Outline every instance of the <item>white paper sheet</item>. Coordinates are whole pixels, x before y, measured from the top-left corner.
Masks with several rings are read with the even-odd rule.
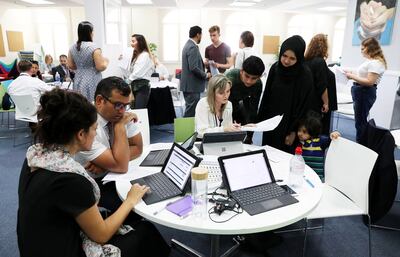
[[[348,79],[344,70],[338,67],[337,66],[335,74],[336,78],[336,82],[339,83],[346,85],[349,79]]]
[[[219,71],[216,66],[214,61],[212,60],[210,60],[209,63],[210,71],[212,76],[217,75],[215,74],[219,74]]]
[[[283,115],[278,115],[274,117],[263,121],[256,124],[255,125],[254,127],[246,126],[242,126],[241,129],[243,131],[269,131],[273,130],[278,126],[282,119]]]
[[[133,49],[134,48],[130,47],[125,49],[124,50],[121,56],[121,57],[118,61],[118,67],[119,67],[125,70],[128,70],[132,59],[133,53]]]

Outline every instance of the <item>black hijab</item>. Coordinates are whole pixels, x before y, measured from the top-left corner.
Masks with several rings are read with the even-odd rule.
[[[297,35],[295,35],[285,40],[282,44],[280,50],[277,68],[277,72],[282,75],[286,77],[292,77],[298,75],[302,68],[304,60],[304,54],[306,46],[305,42],[301,36]],[[288,50],[289,50],[293,51],[295,55],[297,60],[295,64],[293,66],[287,67],[283,66],[281,62],[281,59],[282,55]]]

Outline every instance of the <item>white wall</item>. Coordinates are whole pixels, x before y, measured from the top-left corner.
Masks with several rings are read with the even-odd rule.
[[[162,29],[164,17],[173,9],[167,8],[131,8],[125,7],[123,11],[125,14],[131,12],[130,22],[128,22],[127,37],[129,40],[132,33],[139,33],[144,35],[149,42],[155,42],[158,46],[158,54],[162,62],[163,51],[169,51],[163,48],[163,36]],[[262,55],[262,41],[264,35],[279,35],[282,43],[287,37],[287,29],[288,21],[296,14],[279,12],[263,11],[253,11],[248,11],[255,19],[255,31],[251,31],[255,34],[255,48],[259,53],[268,68],[275,61],[276,55]],[[225,21],[234,11],[230,10],[208,9],[201,9],[200,14],[200,21],[197,23],[193,23],[193,25],[199,25],[203,30],[203,37],[200,46],[200,51],[204,57],[205,47],[211,43],[208,33],[208,28],[216,24],[220,26],[221,30],[221,40],[224,41],[226,26]],[[323,15],[318,14],[313,16],[314,23],[313,34],[322,33],[327,34],[329,42],[332,46],[335,22],[342,17],[337,16]],[[180,67],[180,62],[169,62],[164,63],[172,74],[175,69]],[[239,34],[236,41],[239,42]]]
[[[356,6],[356,0],[349,0],[349,4],[347,10],[347,22],[345,34],[343,51],[342,60],[342,66],[349,67],[356,67],[360,65],[363,61],[360,51],[360,46],[352,46],[352,38],[354,26],[354,22]],[[393,29],[392,38],[390,45],[386,46],[381,46],[388,64],[388,70],[393,70],[400,71],[400,28],[399,24],[400,18],[399,1],[397,1],[397,7],[395,20]]]
[[[2,27],[3,37],[5,45],[6,57],[0,57],[1,61],[8,63],[17,58],[17,52],[10,52],[8,45],[6,33],[7,30],[23,32],[24,46],[25,50],[33,50],[34,46],[41,43],[39,33],[47,30],[51,31],[47,25],[43,25],[47,18],[49,24],[53,24],[61,20],[66,22],[66,31],[59,31],[66,34],[66,45],[70,46],[73,42],[77,40],[77,24],[85,18],[84,10],[82,7],[62,8],[30,8],[22,7],[17,5],[0,2],[0,23]],[[58,52],[48,53],[53,55],[54,61],[58,63],[58,56],[55,56]],[[53,20],[55,16],[57,20]]]
[[[3,29],[3,38],[6,40],[5,30],[15,30],[24,32],[25,49],[29,50],[34,44],[39,43],[38,31],[47,28],[38,26],[35,17],[38,17],[40,9],[47,9],[57,11],[67,20],[67,24],[68,46],[72,45],[77,39],[77,27],[78,23],[86,19],[85,11],[83,7],[49,8],[26,8],[11,4],[0,2],[0,23]],[[148,42],[156,43],[158,47],[158,54],[162,62],[163,52],[169,50],[163,48],[163,43],[162,22],[165,15],[173,9],[169,8],[158,8],[150,7],[136,8],[122,7],[124,37],[126,42],[122,42],[122,46],[129,46],[132,33],[144,34]],[[255,21],[255,31],[251,31],[255,34],[255,47],[266,64],[268,69],[271,64],[275,61],[276,56],[272,55],[261,55],[263,35],[275,35],[280,36],[282,42],[287,36],[287,27],[289,20],[296,14],[279,12],[261,11],[245,11],[254,17]],[[201,9],[198,23],[193,23],[193,25],[200,25],[203,29],[203,39],[200,45],[200,50],[203,56],[205,47],[211,43],[208,34],[208,28],[213,25],[218,24],[221,28],[221,39],[226,38],[226,19],[235,12],[231,10],[209,9]],[[341,17],[315,14],[312,19],[319,21],[314,23],[313,33],[326,33],[331,44],[332,40],[335,22]],[[165,63],[171,74],[176,68],[180,67],[180,62],[174,62],[170,63]],[[6,41],[6,58],[0,58],[0,60],[12,60],[16,58],[16,53],[9,53]],[[239,35],[237,35],[237,43],[239,40]],[[26,22],[28,20],[33,22]]]

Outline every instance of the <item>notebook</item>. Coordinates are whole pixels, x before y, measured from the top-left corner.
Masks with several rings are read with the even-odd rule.
[[[219,157],[218,160],[220,164],[224,183],[228,190],[228,194],[234,198],[249,215],[254,215],[278,208],[299,202],[287,191],[278,185],[277,185],[269,162],[265,150],[256,150],[258,151],[249,152],[227,156]]]
[[[141,166],[163,166],[167,158],[170,151],[170,149],[164,149],[162,150],[158,150],[150,151],[150,152],[143,161],[140,165]],[[181,146],[188,150],[192,149],[197,137],[197,132],[195,132],[188,138],[183,142]]]
[[[185,193],[188,189],[189,183],[188,184],[192,168],[198,166],[200,159],[178,144],[174,143],[172,147],[169,151],[169,154],[165,163],[160,172],[141,178],[131,181],[131,184],[138,183],[142,185],[146,185],[150,187],[150,191],[144,195],[143,199],[146,204],[151,204],[165,200]]]
[[[221,156],[235,154],[244,152],[243,147],[243,141],[246,136],[246,132],[242,131],[237,132],[226,132],[208,133],[204,133],[202,143],[200,147],[200,151],[206,155],[212,155]]]

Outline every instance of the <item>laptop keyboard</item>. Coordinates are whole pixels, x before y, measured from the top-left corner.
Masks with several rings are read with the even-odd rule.
[[[147,185],[148,186],[149,186],[152,192],[157,194],[161,197],[163,198],[167,198],[173,196],[178,195],[182,192],[163,174],[161,173],[158,173],[154,174],[145,181]]]
[[[220,185],[221,187],[222,179],[222,175],[219,163],[216,161],[202,161],[199,166],[200,167],[206,168],[208,171],[208,188],[210,189],[214,189],[219,187]]]
[[[166,150],[161,150],[158,152],[157,153],[152,161],[154,163],[160,163],[164,164],[167,159],[168,155],[170,150],[168,149]]]
[[[248,188],[244,190],[239,190],[231,193],[238,200],[240,205],[244,206],[252,204],[269,199],[275,198],[288,193],[288,192],[275,183],[264,184],[266,185],[257,186],[252,188]]]

